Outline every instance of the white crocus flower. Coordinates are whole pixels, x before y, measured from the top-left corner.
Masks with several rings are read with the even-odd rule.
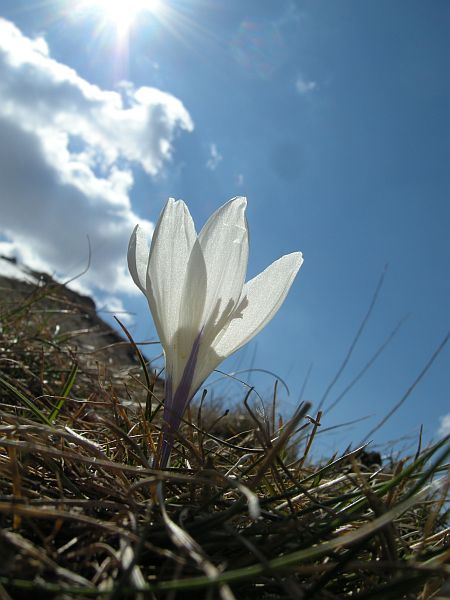
[[[184,202],[169,199],[155,228],[150,249],[143,229],[137,225],[129,242],[128,259],[129,269],[135,283],[147,297],[156,328],[164,351],[166,363],[166,380],[162,451],[158,466],[162,468],[167,466],[175,435],[179,427],[185,408],[201,385],[219,363],[252,339],[274,316],[284,300],[303,261],[302,254],[297,252],[281,257],[256,277],[245,284],[248,258],[248,230],[245,216],[246,202],[245,197],[237,197],[222,206],[212,215],[198,236],[188,209]]]

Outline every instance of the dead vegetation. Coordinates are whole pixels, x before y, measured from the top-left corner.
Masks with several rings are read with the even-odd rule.
[[[249,397],[240,399],[243,408],[224,415],[222,409],[211,410],[206,396],[187,412],[169,471],[152,470],[152,460],[158,444],[161,383],[151,372],[146,374],[119,337],[102,344],[102,352],[83,343],[83,333],[72,320],[75,313],[90,312],[51,280],[36,287],[26,286],[21,293],[1,295],[0,387],[0,599],[150,598],[297,599],[331,600],[339,598],[427,600],[449,598],[450,534],[448,519],[448,439],[381,468],[362,446],[318,464],[310,457],[321,416],[304,403],[290,420],[283,422],[271,407],[265,419],[255,413]],[[98,321],[87,322],[86,330],[102,326]]]

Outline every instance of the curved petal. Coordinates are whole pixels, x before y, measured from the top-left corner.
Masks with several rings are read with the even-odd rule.
[[[212,215],[203,228],[199,235],[199,241],[203,252],[207,272],[208,286],[205,307],[205,322],[209,320],[214,321],[206,326],[212,326],[219,321],[225,309],[231,311],[240,298],[245,279],[248,259],[248,230],[245,215],[247,202],[245,197],[236,197],[221,207]]]
[[[219,356],[214,349],[207,343],[200,344],[197,362],[197,366],[194,375],[190,394],[192,398],[196,392],[213,371],[217,368],[219,364],[223,361],[225,357]]]
[[[128,264],[129,270],[134,282],[141,291],[146,295],[146,277],[149,258],[149,247],[144,229],[137,224],[131,236],[128,248]]]
[[[248,302],[247,306],[241,311],[241,315],[231,321],[229,325],[213,344],[214,350],[222,360],[241,347],[257,334],[274,316],[283,302],[303,261],[302,255],[299,251],[280,258],[244,286],[243,293],[247,298]]]
[[[166,354],[171,352],[171,342],[174,338],[178,327],[183,286],[188,263],[196,238],[195,228],[190,214],[184,202],[169,199],[161,215],[154,232],[151,245],[147,274],[146,293],[157,331]]]
[[[175,396],[180,382],[185,373],[186,366],[192,358],[193,348],[197,347],[195,354],[195,361],[189,381],[190,387],[195,369],[202,331],[202,322],[207,286],[207,276],[205,263],[199,243],[196,239],[187,266],[181,299],[177,332],[171,342],[172,364],[172,383]],[[189,389],[185,392],[188,396]]]
[[[196,336],[200,333],[205,302],[207,291],[207,271],[203,253],[198,240],[196,240],[192,249],[187,266],[184,280],[179,319],[179,329],[187,328],[191,328],[196,331]]]

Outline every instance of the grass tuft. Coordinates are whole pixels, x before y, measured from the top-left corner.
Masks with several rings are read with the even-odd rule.
[[[135,359],[130,346],[99,321],[92,306],[50,279],[38,286],[0,282],[0,319],[2,328],[0,350],[0,599],[52,598],[66,600],[81,598],[165,598],[280,599],[329,600],[341,598],[363,599],[424,600],[449,598],[450,548],[448,464],[450,445],[448,438],[382,467],[364,445],[319,464],[312,458],[315,436],[325,419],[321,413],[311,415],[311,406],[303,403],[290,420],[283,421],[276,412],[276,392],[264,416],[254,413],[248,396],[228,412],[220,404],[211,405],[206,395],[187,412],[173,455],[172,468],[163,472],[150,468],[160,434],[161,383],[142,354]]]

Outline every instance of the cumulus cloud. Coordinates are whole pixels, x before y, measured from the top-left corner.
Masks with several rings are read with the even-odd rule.
[[[296,91],[301,95],[305,95],[310,93],[317,89],[317,83],[314,81],[305,79],[303,76],[299,75],[296,80],[295,85]]]
[[[440,418],[440,426],[438,432],[439,436],[445,436],[449,434],[450,434],[450,413],[449,413],[441,417]]]
[[[124,304],[122,300],[116,296],[106,296],[103,300],[102,304],[100,305],[97,304],[97,311],[100,313],[109,313],[113,314],[119,318],[121,322],[127,324],[133,322],[133,316],[130,312],[126,310]]]
[[[31,39],[23,35],[16,26],[0,18],[0,199],[1,211],[0,230],[3,252],[17,256],[33,268],[66,275],[72,270],[81,270],[87,256],[87,235],[90,239],[92,248],[92,267],[83,279],[84,285],[110,294],[125,291],[135,292],[126,270],[125,255],[129,236],[137,221],[152,235],[153,223],[138,217],[132,210],[129,193],[133,185],[132,165],[138,165],[151,176],[157,175],[172,156],[173,141],[179,130],[193,131],[193,124],[189,114],[181,102],[173,96],[155,88],[143,87],[136,89],[129,83],[122,85],[120,91],[104,90],[80,77],[75,70],[52,59],[47,43],[43,38]]]
[[[223,157],[220,153],[215,143],[211,143],[209,147],[209,157],[207,161],[206,166],[210,171],[215,171],[218,166],[223,159]]]

